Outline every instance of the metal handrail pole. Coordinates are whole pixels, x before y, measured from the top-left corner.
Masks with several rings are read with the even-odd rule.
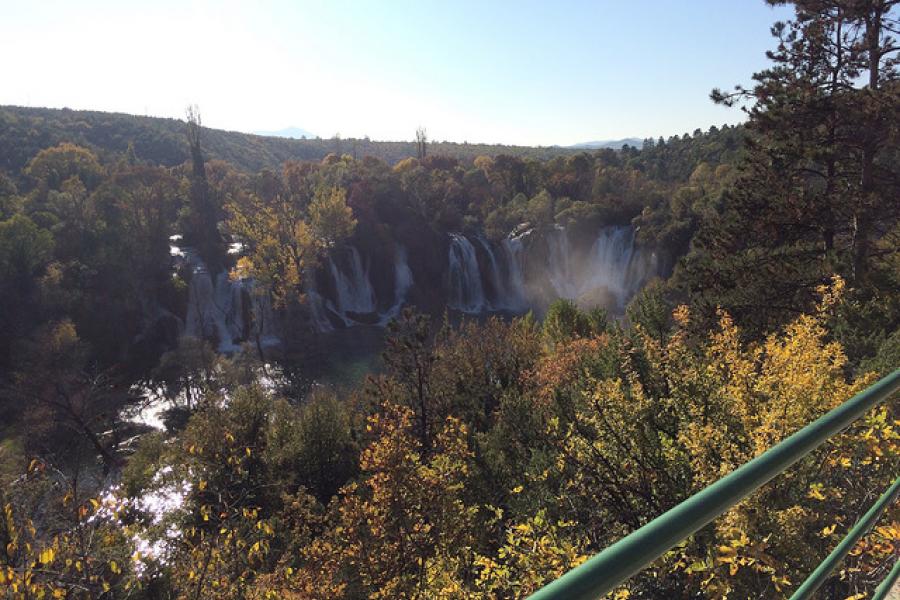
[[[871,600],[885,600],[888,594],[900,577],[900,559],[897,559],[888,575],[876,589]]]
[[[836,548],[825,558],[813,572],[793,594],[789,600],[805,600],[811,597],[860,539],[870,531],[885,510],[896,498],[900,490],[900,478],[899,476],[877,501],[852,528]]]

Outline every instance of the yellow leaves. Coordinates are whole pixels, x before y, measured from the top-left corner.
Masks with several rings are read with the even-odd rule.
[[[44,565],[48,565],[52,563],[55,556],[55,551],[51,548],[45,548],[39,555],[39,559],[40,563]]]
[[[719,558],[720,562],[730,562],[733,557],[737,555],[737,550],[733,546],[727,545],[720,545],[718,548],[719,554]]]
[[[817,288],[817,292],[820,296],[820,300],[817,306],[817,310],[820,315],[825,316],[836,307],[843,297],[846,289],[846,283],[844,279],[838,275],[833,275],[830,285],[822,285]]]
[[[690,320],[690,308],[686,305],[680,305],[674,309],[672,316],[677,326],[683,329],[688,327]]]
[[[308,209],[311,228],[320,239],[325,240],[326,245],[331,245],[342,239],[351,236],[358,222],[353,217],[352,209],[346,203],[346,193],[342,188],[332,187],[329,191],[324,188],[317,189],[315,196]]]
[[[251,258],[246,256],[242,256],[236,262],[235,266],[229,274],[229,278],[233,281],[255,277],[254,276],[256,272],[256,267]]]
[[[812,499],[821,501],[826,499],[826,497],[823,493],[824,486],[820,483],[814,483],[810,485],[807,497]]]
[[[273,529],[269,523],[265,521],[259,521],[257,524],[257,529],[261,530],[265,535],[271,536],[275,533]]]
[[[770,579],[772,582],[776,590],[780,592],[788,586],[792,585],[791,580],[784,576],[778,576],[773,574]]]
[[[837,525],[835,524],[831,524],[833,525],[825,527],[821,530],[820,535],[823,537],[827,537],[831,535],[835,530]]]

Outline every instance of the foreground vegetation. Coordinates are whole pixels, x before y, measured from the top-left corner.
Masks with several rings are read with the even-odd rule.
[[[839,279],[823,293],[820,308],[759,343],[746,343],[726,312],[708,335],[692,333],[690,309],[679,307],[671,320],[644,310],[627,330],[595,320],[564,303],[556,305],[542,328],[529,318],[444,328],[429,342],[426,318],[408,311],[395,326],[384,357],[387,371],[340,395],[322,388],[302,400],[263,388],[248,369],[219,358],[213,377],[185,426],[176,433],[145,435],[124,470],[120,487],[100,502],[48,472],[51,467],[41,461],[4,494],[8,512],[2,535],[7,547],[4,581],[25,598],[56,593],[121,597],[262,598],[520,598],[772,445],[875,380],[874,371],[846,380],[847,359],[840,345],[828,339],[826,324],[845,292]],[[882,407],[633,579],[617,597],[777,597],[802,580],[893,478],[900,466],[900,432],[895,405]],[[896,506],[857,548],[828,586],[832,598],[863,592],[883,575],[899,537]],[[168,512],[154,511],[140,500],[164,495],[182,489],[184,501]]]

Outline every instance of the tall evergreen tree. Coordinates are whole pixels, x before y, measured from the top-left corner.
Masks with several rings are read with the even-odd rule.
[[[201,256],[212,271],[218,271],[222,265],[222,240],[218,228],[220,209],[213,200],[213,195],[207,179],[205,162],[201,146],[202,130],[201,116],[196,106],[190,106],[187,110],[187,138],[190,148],[192,168],[190,179],[190,200],[187,237],[188,241],[195,244]]]
[[[747,156],[737,181],[724,193],[717,214],[703,224],[681,274],[686,287],[703,303],[725,306],[744,321],[765,330],[810,307],[816,288],[837,272],[862,287],[874,259],[897,251],[877,242],[897,227],[897,140],[898,86],[896,69],[897,46],[891,35],[897,25],[896,0],[806,0],[795,2],[795,19],[772,27],[778,46],[767,54],[774,65],[754,75],[753,88],[736,87],[732,93],[713,90],[713,100],[730,106],[743,101],[750,118]],[[882,277],[881,285],[890,287],[897,284]]]

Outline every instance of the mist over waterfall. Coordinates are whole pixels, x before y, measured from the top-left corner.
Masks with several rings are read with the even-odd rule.
[[[556,226],[547,234],[549,278],[558,297],[573,299],[577,296],[577,284],[574,280],[570,265],[571,261],[571,252],[567,230],[560,226]]]
[[[635,230],[630,227],[608,227],[601,230],[591,250],[591,259],[588,283],[589,289],[604,286],[615,295],[622,307],[649,277],[655,274],[656,266],[655,254],[649,254],[650,261],[644,253],[636,249],[634,244]]]
[[[584,307],[601,306],[620,314],[629,300],[651,278],[658,274],[658,261],[655,253],[636,246],[634,228],[627,226],[603,226],[592,239],[581,236],[573,240],[566,228],[556,226],[541,232],[530,230],[516,236],[507,237],[498,244],[492,244],[482,237],[475,238],[478,248],[462,234],[451,234],[448,256],[448,307],[468,313],[491,311],[523,312],[531,308],[541,309],[557,298],[571,299]]]
[[[548,277],[558,297],[574,300],[585,305],[599,304],[615,310],[621,310],[632,296],[652,277],[657,274],[658,267],[656,254],[635,247],[635,229],[627,226],[608,226],[600,229],[593,243],[586,252],[571,247],[568,234],[564,229],[557,227],[547,235],[548,255],[547,259]]]

